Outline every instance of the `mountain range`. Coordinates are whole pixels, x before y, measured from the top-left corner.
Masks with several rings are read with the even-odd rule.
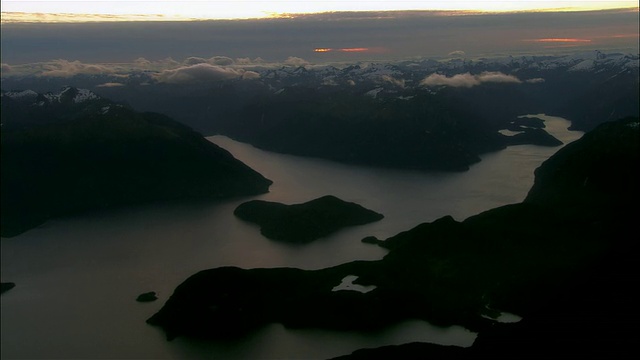
[[[222,134],[270,151],[323,158],[352,164],[425,170],[464,171],[480,160],[480,155],[517,144],[559,145],[541,128],[512,125],[520,115],[546,113],[570,119],[572,129],[587,131],[604,122],[639,114],[639,55],[593,51],[563,56],[513,56],[471,59],[459,58],[441,60],[415,59],[392,62],[363,62],[352,64],[277,66],[265,64],[243,65],[242,69],[255,73],[255,77],[208,81],[199,80],[167,82],[161,73],[150,71],[134,72],[125,77],[109,75],[80,75],[70,78],[35,76],[3,78],[3,89],[26,88],[43,90],[69,83],[88,88],[100,95],[128,105],[137,110],[163,113],[207,135]],[[175,70],[199,71],[206,68],[226,69],[217,65],[189,63]],[[506,129],[520,133],[516,136],[505,136]],[[102,86],[115,83],[120,86]]]

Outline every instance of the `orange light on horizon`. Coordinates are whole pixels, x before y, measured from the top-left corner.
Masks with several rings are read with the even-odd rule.
[[[343,49],[338,49],[338,51],[345,52],[364,52],[369,51],[369,48],[341,48]]]
[[[380,47],[376,48],[358,47],[353,48],[316,48],[312,51],[319,53],[333,52],[356,53],[369,52],[373,53],[377,53],[386,52],[388,49]]]
[[[618,34],[606,36],[602,36],[598,38],[616,38],[614,39],[623,38],[633,38],[640,37],[640,34],[636,33],[637,34]]]
[[[563,44],[551,45],[543,46],[543,48],[548,49],[552,49],[569,48],[573,48],[581,46],[578,44],[572,44],[568,43],[570,44]]]
[[[584,43],[591,42],[591,40],[590,39],[568,38],[543,38],[539,39],[525,40],[526,41],[532,42],[549,43]]]

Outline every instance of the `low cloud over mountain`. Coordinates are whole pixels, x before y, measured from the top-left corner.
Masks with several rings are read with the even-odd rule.
[[[284,64],[294,66],[304,66],[309,64],[309,62],[303,59],[298,57],[291,56],[285,60],[284,63]]]
[[[109,74],[114,72],[112,68],[110,67],[98,64],[85,64],[78,61],[71,61],[60,59],[48,63],[44,66],[44,70],[40,76],[65,77],[73,76],[79,74]]]
[[[225,80],[237,78],[255,78],[260,76],[252,71],[247,71],[243,69],[238,69],[213,65],[206,63],[199,63],[197,64],[163,71],[156,76],[156,79],[161,82],[177,84],[182,83],[190,83],[207,82]]]
[[[105,83],[102,84],[96,86],[98,87],[117,87],[124,86],[124,84],[123,83],[113,82],[109,82]]]
[[[480,85],[484,83],[521,83],[522,81],[516,77],[499,72],[483,72],[483,73],[475,75],[469,73],[459,74],[450,77],[440,74],[432,74],[423,79],[420,84],[424,86],[439,86],[462,87],[466,87],[468,88]]]

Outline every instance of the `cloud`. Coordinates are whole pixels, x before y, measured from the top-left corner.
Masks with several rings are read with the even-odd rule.
[[[238,58],[235,60],[235,64],[240,65],[246,65],[261,64],[265,63],[265,60],[260,57],[258,57],[252,60],[248,57],[244,57],[246,58]]]
[[[59,57],[97,63],[123,63],[142,56],[148,59],[161,59],[170,55],[181,60],[190,56],[202,56],[204,49],[211,49],[213,43],[217,54],[232,58],[261,56],[271,62],[291,56],[300,56],[312,62],[325,61],[330,62],[405,59],[446,55],[454,50],[464,50],[467,57],[526,52],[538,52],[546,55],[550,52],[544,49],[544,45],[567,44],[555,42],[523,42],[522,39],[592,39],[592,43],[584,42],[577,44],[597,46],[601,50],[613,49],[637,54],[638,44],[637,37],[613,37],[622,34],[638,34],[638,11],[583,12],[472,14],[444,16],[439,12],[412,12],[404,16],[394,13],[384,20],[370,14],[350,13],[348,18],[335,19],[339,14],[329,13],[308,18],[236,21],[211,21],[157,22],[141,21],[58,24],[44,23],[2,24],[2,61],[13,65],[40,62]],[[318,46],[350,49],[354,46],[389,48],[388,53],[373,55],[369,52],[331,52],[320,55],[311,51]]]
[[[524,82],[528,83],[541,83],[545,82],[545,79],[543,78],[531,78],[533,79],[529,79]]]
[[[10,73],[12,69],[10,65],[5,63],[2,63],[1,66],[1,74]]]
[[[98,87],[117,87],[124,86],[124,84],[122,83],[112,82],[108,82],[95,86]]]
[[[430,75],[421,81],[420,84],[424,86],[440,86],[463,87],[470,87],[475,86],[481,84],[476,77],[468,73],[464,74],[457,74],[452,77],[448,77],[444,75],[434,73]]]
[[[302,66],[309,65],[309,62],[303,59],[298,57],[290,56],[284,62],[284,64],[294,66]]]
[[[187,57],[183,62],[184,65],[192,65],[204,63],[208,63],[208,60],[200,57]]]
[[[486,83],[519,83],[523,82],[516,77],[499,72],[484,72],[477,75],[473,75],[469,73],[459,74],[449,77],[439,74],[431,74],[420,82],[420,85],[427,86],[439,86],[462,87],[466,87],[468,88]]]
[[[477,76],[478,80],[482,83],[488,82],[499,83],[521,83],[521,81],[516,77],[512,75],[508,75],[500,72],[484,72]]]
[[[147,66],[151,65],[151,61],[148,60],[143,57],[140,57],[135,60],[134,59],[134,64],[137,66],[144,68],[149,67]]]
[[[180,64],[179,62],[175,60],[171,57],[168,57],[164,59],[157,62],[165,66],[170,67],[175,66],[179,66]]]
[[[242,79],[248,80],[251,79],[256,79],[260,77],[260,74],[256,72],[252,71],[244,71],[242,75]]]
[[[242,65],[248,65],[252,64],[252,60],[251,59],[247,57],[248,58],[238,58],[236,59],[236,63]]]
[[[331,76],[332,77],[327,77],[323,79],[322,84],[322,85],[327,86],[336,86],[339,84],[335,81],[335,77]]]
[[[405,80],[403,79],[397,79],[391,76],[387,75],[383,75],[382,74],[381,79],[383,82],[387,82],[399,87],[404,88],[405,86]]]
[[[176,84],[193,83],[212,82],[232,79],[245,78],[256,78],[257,73],[238,69],[229,68],[213,65],[206,63],[201,63],[190,66],[187,66],[169,70],[164,70],[155,77],[160,82],[171,83]]]
[[[467,55],[466,54],[464,51],[460,50],[455,50],[457,51],[450,52],[448,55],[448,56],[456,58],[463,58]]]
[[[235,61],[231,58],[224,56],[213,56],[215,57],[211,57],[208,61],[210,64],[224,66],[233,65]]]
[[[71,61],[59,59],[43,65],[43,71],[39,76],[62,77],[69,77],[80,74],[109,74],[114,73],[114,69],[106,65],[94,64],[85,64],[78,61]]]

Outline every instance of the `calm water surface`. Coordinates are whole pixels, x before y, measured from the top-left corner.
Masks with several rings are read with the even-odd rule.
[[[168,343],[159,329],[146,324],[145,320],[161,307],[176,286],[195,272],[209,268],[230,265],[247,268],[280,266],[318,269],[358,259],[375,260],[385,255],[384,249],[359,242],[370,234],[382,239],[448,214],[459,220],[489,209],[523,200],[533,182],[533,170],[561,147],[515,146],[486,156],[466,173],[429,173],[349,166],[332,162],[266,152],[221,136],[213,136],[210,140],[228,150],[236,157],[274,182],[268,194],[203,204],[147,206],[57,220],[13,238],[1,240],[1,280],[15,282],[18,286],[1,296],[1,359],[183,359],[188,358],[263,359],[270,358],[323,359],[349,353],[356,349],[417,341],[470,346],[476,335],[460,327],[436,328],[422,321],[408,321],[381,332],[364,334],[313,330],[288,330],[279,324],[268,325],[245,338],[226,342],[202,342],[180,338]],[[261,236],[257,227],[236,219],[232,211],[242,202],[255,198],[291,204],[303,202],[328,194],[357,203],[386,215],[380,222],[349,229],[307,245],[289,245],[271,241]],[[567,131],[568,120],[536,114],[546,121],[547,130],[566,144],[580,137],[583,133]],[[156,291],[161,299],[152,303],[137,303],[135,297],[145,291]]]

